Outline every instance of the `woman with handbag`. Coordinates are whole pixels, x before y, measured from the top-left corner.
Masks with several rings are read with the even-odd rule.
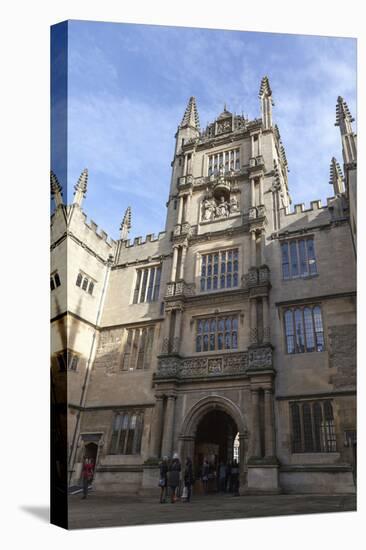
[[[159,487],[161,488],[160,495],[160,503],[165,503],[166,501],[167,489],[167,482],[168,464],[168,460],[165,456],[159,464],[160,470]]]

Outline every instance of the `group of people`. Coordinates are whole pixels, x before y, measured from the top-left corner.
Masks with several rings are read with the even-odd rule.
[[[169,490],[171,504],[176,502],[178,489],[181,487],[180,482],[182,476],[183,486],[183,490],[181,496],[182,502],[190,502],[192,493],[192,487],[195,481],[193,466],[191,458],[187,457],[184,467],[183,475],[181,474],[182,468],[178,455],[174,454],[171,461],[165,456],[160,463],[160,477],[159,481],[160,493],[160,503],[165,503],[167,499]],[[206,458],[200,468],[199,477],[201,480],[204,494],[207,494],[213,486],[218,492],[230,492],[235,496],[239,496],[239,463],[235,460],[226,464],[221,461],[217,469]]]
[[[210,487],[220,492],[228,492],[232,493],[236,496],[239,495],[239,465],[236,460],[225,463],[221,461],[217,469],[216,469],[214,465],[209,463],[207,459],[205,459],[201,469],[201,475],[204,491],[207,495]]]
[[[182,466],[177,454],[173,454],[173,458],[170,462],[167,457],[164,457],[160,464],[160,477],[159,481],[160,491],[160,503],[165,503],[168,495],[168,488],[170,493],[170,499],[171,503],[175,503],[177,499],[177,491],[180,485]],[[185,502],[190,502],[193,482],[194,483],[192,460],[188,457],[187,457],[184,468],[183,477],[184,486],[182,496],[182,500]]]

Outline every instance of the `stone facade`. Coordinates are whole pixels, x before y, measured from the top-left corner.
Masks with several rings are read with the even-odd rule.
[[[355,225],[356,143],[346,102],[340,97],[337,104],[337,124],[340,128],[344,155],[344,178],[334,158],[330,167],[334,193],[324,207],[315,199],[307,210],[300,204],[291,209],[286,159],[278,127],[272,121],[272,92],[266,76],[259,87],[261,118],[250,120],[225,111],[202,132],[195,99],[191,98],[177,132],[164,232],[130,241],[131,210],[127,208],[117,241],[111,239],[85,216],[81,205],[87,189],[87,171],[83,172],[75,188],[74,204],[63,205],[61,188],[54,173],[51,177],[51,190],[56,204],[52,219],[52,276],[60,276],[52,291],[52,370],[55,381],[67,380],[67,434],[69,484],[79,483],[82,458],[86,455],[95,458],[95,488],[131,493],[157,488],[159,457],[177,452],[182,460],[191,455],[197,468],[206,452],[213,461],[233,459],[234,439],[239,443],[240,493],[313,492],[354,492],[355,484],[354,446],[356,425],[356,312]],[[62,358],[67,357],[67,365],[62,369]]]

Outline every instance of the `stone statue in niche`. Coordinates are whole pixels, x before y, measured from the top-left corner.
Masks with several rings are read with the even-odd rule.
[[[229,206],[223,195],[220,197],[220,201],[216,208],[216,216],[219,217],[227,217],[229,214]]]
[[[224,195],[221,195],[219,200],[215,199],[212,195],[208,194],[203,200],[202,205],[202,221],[210,221],[215,220],[221,218],[227,218],[232,214],[240,213],[239,202],[235,195],[231,196],[229,203],[225,198]]]
[[[213,198],[206,198],[203,203],[203,220],[206,221],[212,220],[214,217],[216,206],[216,204]]]
[[[239,204],[238,199],[234,196],[232,196],[230,200],[230,214],[239,212]]]

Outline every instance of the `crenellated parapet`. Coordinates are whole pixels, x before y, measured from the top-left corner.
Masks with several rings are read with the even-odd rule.
[[[165,239],[167,235],[165,231],[161,232],[159,232],[158,235],[152,234],[148,234],[144,237],[140,236],[136,237],[132,240],[131,239],[127,239],[123,242],[123,246],[126,248],[139,247],[146,245],[153,242],[161,241]]]
[[[95,240],[96,243],[104,242],[108,246],[111,248],[114,248],[118,242],[113,239],[102,229],[98,225],[98,224],[91,219],[89,219],[85,213],[81,213],[84,220],[84,226],[88,231],[91,238]],[[71,229],[75,226],[72,224]]]

